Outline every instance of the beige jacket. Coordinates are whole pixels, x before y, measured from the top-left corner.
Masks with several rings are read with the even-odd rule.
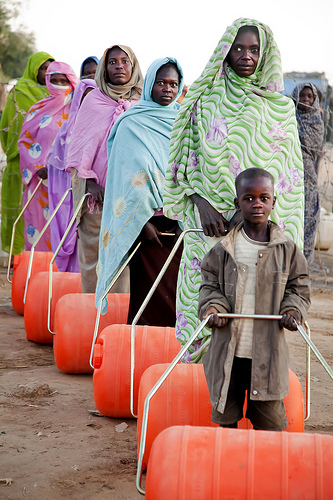
[[[278,315],[292,309],[298,310],[303,322],[310,303],[310,283],[306,259],[298,247],[273,222],[269,222],[270,228],[270,241],[266,249],[258,251],[255,314]],[[240,313],[247,276],[247,266],[235,261],[235,242],[241,223],[209,251],[202,262],[202,281],[199,298],[199,317],[202,319],[209,306],[215,306],[219,312],[227,312]],[[281,328],[278,320],[254,320],[251,386],[250,399],[262,401],[283,399],[288,393],[288,349],[283,328]],[[224,412],[237,340],[239,320],[233,318],[223,328],[213,329],[210,346],[203,359],[204,368],[213,408],[222,413]]]

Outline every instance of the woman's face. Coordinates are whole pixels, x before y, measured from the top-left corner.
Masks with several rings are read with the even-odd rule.
[[[106,66],[107,73],[110,83],[114,85],[123,85],[127,83],[130,79],[132,75],[132,65],[128,56],[125,52],[118,47],[114,47],[109,51],[107,55]]]
[[[66,86],[66,87],[70,85],[70,83],[68,79],[65,74],[60,74],[60,73],[58,74],[51,74],[50,77],[50,82],[54,85],[62,86]]]
[[[301,91],[299,95],[299,99],[298,108],[304,112],[308,112],[313,104],[314,102],[314,95],[312,89],[309,87],[304,87],[302,91]]]
[[[238,76],[243,77],[249,77],[255,72],[259,59],[260,49],[259,38],[253,30],[244,30],[239,31],[228,54],[227,61]]]
[[[37,82],[41,85],[45,85],[46,83],[45,78],[45,74],[48,68],[52,61],[47,60],[39,67],[37,77]]]
[[[85,63],[83,67],[83,75],[82,73],[81,79],[94,79],[97,67],[97,63],[93,61],[88,61],[90,62]]]
[[[166,106],[172,103],[175,99],[178,93],[179,87],[179,77],[177,71],[171,67],[162,68],[157,72],[155,81],[153,86],[152,93],[152,99],[157,103],[163,106]]]

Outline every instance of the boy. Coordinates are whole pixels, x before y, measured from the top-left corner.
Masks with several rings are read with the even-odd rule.
[[[304,320],[310,301],[309,279],[306,259],[294,242],[290,240],[276,224],[268,220],[275,203],[274,180],[270,173],[260,168],[249,168],[239,174],[236,180],[236,190],[235,207],[240,210],[243,220],[207,254],[202,262],[202,281],[199,297],[199,317],[204,320],[209,314],[214,314],[207,325],[213,328],[210,346],[203,360],[204,367],[212,405],[212,420],[224,427],[237,427],[237,422],[242,418],[245,393],[247,389],[247,416],[255,429],[268,430],[284,430],[287,426],[283,400],[289,391],[288,362],[288,351],[283,328],[297,330],[294,319],[299,323]],[[246,314],[283,315],[282,321],[272,320],[228,319],[215,316],[218,312]]]

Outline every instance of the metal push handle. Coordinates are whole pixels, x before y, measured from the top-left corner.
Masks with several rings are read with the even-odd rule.
[[[76,219],[77,216],[85,199],[91,193],[85,193],[80,200],[78,205],[71,219],[61,240],[58,246],[51,259],[49,267],[49,277],[48,300],[48,314],[47,323],[48,331],[53,335],[56,333],[51,330],[51,311],[52,289],[52,266],[69,232]]]
[[[16,226],[27,208],[30,203],[35,195],[37,193],[38,189],[43,181],[43,179],[40,179],[37,185],[29,198],[19,214],[15,221],[13,225],[10,248],[8,265],[7,272],[7,281],[12,284],[12,280],[10,278],[10,272],[12,255],[14,243],[15,238]]]
[[[131,327],[131,382],[130,407],[130,411],[134,418],[138,418],[137,417],[134,412],[134,380],[135,358],[135,327],[153,294],[159,284],[171,262],[181,243],[185,237],[189,233],[203,233],[203,229],[199,228],[194,229],[188,229],[180,234],[175,244],[152,286],[149,292],[135,316],[132,322]]]
[[[93,360],[93,354],[98,332],[100,320],[102,305],[103,301],[116,281],[132,258],[140,246],[142,242],[139,242],[120,268],[119,268],[117,272],[111,280],[108,286],[102,296],[99,302],[96,317],[93,337],[91,350],[90,355],[90,365],[92,369],[94,369]]]
[[[30,254],[28,269],[25,288],[25,291],[23,301],[24,305],[25,304],[28,286],[31,274],[31,270],[33,261],[34,251],[36,246],[49,226],[54,217],[55,216],[66,197],[69,192],[72,191],[72,188],[68,188],[65,192],[58,204],[55,208],[52,214],[43,228],[40,233],[38,237],[31,247]]]
[[[160,282],[173,258],[185,236],[190,233],[197,232],[203,232],[203,228],[197,228],[193,229],[189,229],[182,232],[178,238],[173,248],[165,262],[162,268],[149,292],[145,299],[134,318],[131,327],[131,341],[130,376],[130,410],[133,417],[137,419],[137,415],[134,412],[134,380],[135,358],[135,327],[138,321],[145,309],[150,299],[157,287]]]
[[[90,365],[92,369],[94,369],[93,360],[93,354],[96,341],[98,333],[100,318],[102,306],[103,301],[116,281],[130,261],[140,246],[142,241],[140,241],[119,269],[110,282],[107,288],[103,294],[99,302],[96,316],[94,332],[91,350],[90,355]],[[176,236],[172,233],[160,233],[160,236]]]
[[[306,343],[306,410],[305,414],[304,421],[308,420],[310,416],[310,390],[311,380],[310,373],[311,369],[310,360],[310,355],[311,349],[308,343]],[[304,324],[305,326],[306,332],[310,340],[310,338],[311,334],[309,324],[308,326],[307,320]]]
[[[199,334],[213,315],[211,314],[203,321],[200,324],[193,334],[186,343],[148,394],[145,400],[142,420],[141,435],[139,450],[138,462],[136,478],[136,487],[140,493],[145,494],[145,490],[141,488],[142,465],[146,442],[149,407],[150,401],[159,388],[169,375],[190,346],[197,338]],[[319,351],[310,339],[302,327],[294,320],[298,330],[306,342],[333,380],[333,372]],[[265,319],[280,320],[283,315],[244,315],[229,313],[218,313],[219,317],[231,318],[254,319]]]

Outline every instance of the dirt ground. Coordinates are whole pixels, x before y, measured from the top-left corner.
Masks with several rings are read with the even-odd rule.
[[[5,269],[1,268],[0,274],[0,498],[16,500],[24,497],[35,500],[58,500],[62,498],[98,500],[108,499],[121,500],[142,498],[135,488],[136,460],[136,420],[125,420],[128,426],[124,432],[117,432],[116,426],[124,421],[96,415],[93,395],[91,375],[70,375],[60,372],[54,362],[52,346],[33,343],[26,340],[23,317],[16,314],[11,307],[10,286],[6,280]],[[311,274],[313,286],[312,303],[309,317],[312,339],[331,367],[333,366],[333,257],[317,253]],[[332,389],[333,383],[323,368],[312,354],[311,359],[311,415],[305,425],[306,432],[333,433]],[[305,343],[299,334],[288,333],[292,368],[300,379],[304,390],[305,384]]]

